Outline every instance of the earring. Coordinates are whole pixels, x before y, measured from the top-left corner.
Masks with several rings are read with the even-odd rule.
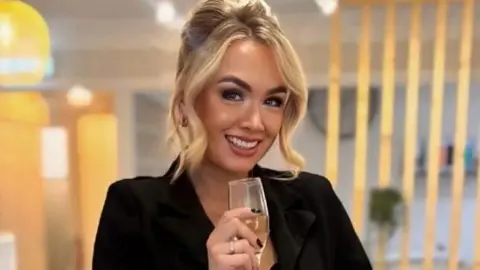
[[[188,119],[185,117],[183,117],[181,122],[181,126],[183,127],[187,127],[188,125]]]

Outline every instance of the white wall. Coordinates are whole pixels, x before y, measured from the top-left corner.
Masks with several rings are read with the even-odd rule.
[[[55,180],[45,179],[45,200],[46,222],[46,236],[47,244],[48,266],[48,270],[73,270],[75,265],[77,237],[76,236],[74,220],[72,210],[73,208],[71,202],[72,200],[68,181],[64,179],[60,180],[56,179]]]
[[[136,139],[136,111],[135,96],[133,93],[117,91],[114,96],[115,112],[117,120],[117,131],[118,159],[118,178],[130,178],[135,176],[137,172],[136,167],[136,144],[134,143]]]
[[[172,159],[172,156],[165,143],[165,133],[167,109],[167,103],[152,99],[145,95],[141,94],[137,94],[134,98],[135,110],[136,114],[135,118],[136,132],[135,141],[136,147],[136,167],[137,175],[162,175],[168,167]]]
[[[138,174],[147,174],[154,172],[162,172],[166,167],[171,159],[162,153],[167,153],[164,144],[157,148],[151,147],[162,143],[159,137],[163,132],[166,103],[154,103],[137,98],[137,111],[137,123],[142,123],[143,128],[137,128],[137,144]],[[293,146],[307,159],[306,171],[323,174],[326,160],[325,151],[325,136],[318,131],[307,117],[296,132],[293,141]],[[396,185],[401,185],[401,171],[404,141],[405,92],[400,86],[396,92],[395,101],[394,132],[393,147],[392,182]],[[340,150],[338,187],[335,189],[349,212],[352,204],[353,171],[354,155],[354,139],[341,141]],[[467,178],[465,185],[465,200],[463,209],[461,259],[472,260],[473,254],[474,215],[475,191],[476,184],[474,178]],[[424,200],[426,192],[425,187],[426,178],[419,178],[416,182],[416,194],[415,203],[412,209],[412,257],[421,256],[423,249],[424,221],[425,211]],[[447,178],[441,178],[440,182],[437,230],[438,243],[448,246],[448,237],[450,217],[450,191],[451,181]],[[380,123],[380,107],[379,112],[372,122],[369,131],[367,177],[369,186],[375,186],[378,180],[379,137]],[[443,119],[443,129],[442,136],[453,136],[455,127],[456,85],[446,85]],[[426,85],[420,90],[419,99],[419,109],[418,138],[429,138],[429,118],[431,94],[431,86]],[[477,130],[480,125],[480,92],[476,91],[479,87],[472,87],[470,96],[469,119],[469,137],[478,138]],[[262,161],[262,165],[277,168],[283,168],[283,162],[278,150],[275,146]],[[399,249],[398,236],[392,240],[391,254],[392,258]],[[437,255],[449,254],[447,249],[443,253],[438,250]],[[159,148],[161,152],[154,152]]]

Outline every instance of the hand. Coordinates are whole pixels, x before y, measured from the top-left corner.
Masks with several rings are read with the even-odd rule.
[[[247,208],[239,208],[231,210],[225,212],[223,216],[217,224],[207,240],[207,247],[210,270],[230,270],[234,269],[251,270],[258,270],[258,265],[257,258],[254,252],[261,247],[261,243],[255,233],[246,226],[240,219],[255,217],[258,213],[256,210]]]

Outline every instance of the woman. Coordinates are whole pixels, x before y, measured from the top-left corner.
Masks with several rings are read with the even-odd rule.
[[[163,177],[142,177],[115,182],[109,189],[99,225],[94,249],[93,270],[126,270],[149,269],[186,270],[205,269],[218,270],[243,269],[319,270],[350,269],[361,270],[372,269],[363,248],[341,203],[326,178],[300,171],[304,164],[302,158],[289,146],[289,139],[294,128],[304,116],[307,96],[307,89],[300,64],[292,47],[265,3],[258,0],[237,1],[219,0],[205,0],[198,5],[183,29],[177,69],[176,88],[173,94],[169,118],[171,125],[170,143],[177,143],[180,148],[180,155]],[[262,180],[268,202],[271,231],[260,264],[255,258],[255,251],[263,246],[254,233],[238,219],[259,215],[256,209],[228,209],[228,181],[258,175]],[[291,172],[280,172],[262,168],[256,165],[277,139],[284,158],[292,167]]]

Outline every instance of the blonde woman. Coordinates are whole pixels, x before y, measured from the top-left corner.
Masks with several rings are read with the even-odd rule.
[[[259,0],[205,0],[194,9],[182,32],[182,41],[178,61],[176,83],[170,107],[170,142],[179,146],[179,156],[165,175],[160,177],[142,177],[118,181],[110,186],[101,217],[94,249],[93,270],[194,270],[198,269],[221,270],[267,270],[271,269],[290,270],[368,270],[372,268],[347,214],[328,181],[324,177],[299,171],[305,166],[302,158],[289,144],[290,136],[305,113],[307,90],[301,66],[295,52],[266,4]],[[239,219],[259,214],[256,209],[228,209],[228,181],[254,176],[261,177],[267,198],[271,232],[260,261],[256,260],[255,251],[262,247],[255,234]],[[276,139],[284,158],[293,168],[289,173],[266,169],[257,165]]]

